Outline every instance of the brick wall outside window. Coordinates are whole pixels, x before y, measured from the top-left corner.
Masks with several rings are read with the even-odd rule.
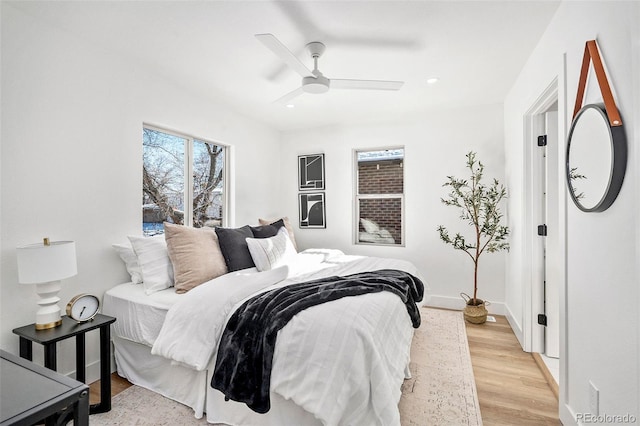
[[[361,194],[399,194],[403,193],[403,168],[402,166],[403,160],[398,159],[392,160],[359,162],[358,167],[359,180],[358,181],[359,186],[358,191]]]
[[[358,201],[359,213],[359,218],[364,218],[377,224],[383,236],[392,236],[393,242],[387,239],[379,241],[388,244],[402,244],[402,196],[404,188],[403,175],[403,158],[394,158],[392,159],[378,159],[358,162],[358,195],[401,195],[397,197],[384,197],[374,198],[360,197]],[[361,221],[358,219],[359,234],[366,231]]]

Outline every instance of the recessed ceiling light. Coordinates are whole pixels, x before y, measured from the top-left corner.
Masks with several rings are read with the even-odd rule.
[[[438,82],[439,80],[439,78],[435,77],[431,77],[433,78],[428,78],[427,81],[428,84],[434,84]]]
[[[293,104],[287,104],[286,107],[289,108],[293,108],[296,106]]]

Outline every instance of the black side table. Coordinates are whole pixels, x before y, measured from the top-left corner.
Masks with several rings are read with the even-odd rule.
[[[62,325],[54,328],[42,330],[36,330],[33,324],[14,329],[13,333],[20,337],[20,356],[25,359],[32,360],[32,341],[44,345],[44,361],[45,367],[57,371],[57,363],[56,342],[76,336],[76,381],[85,382],[85,333],[96,329],[100,329],[100,403],[90,405],[90,414],[106,412],[111,409],[110,352],[110,324],[116,321],[116,318],[97,313],[93,320],[83,323],[79,323],[66,316],[62,316]]]
[[[48,417],[47,424],[53,423],[50,420],[52,415],[66,413],[73,416],[74,425],[83,426],[89,426],[89,386],[25,360],[4,351],[0,350],[0,425],[29,426]]]

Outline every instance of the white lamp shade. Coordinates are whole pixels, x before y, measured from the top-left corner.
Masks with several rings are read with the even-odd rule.
[[[17,248],[18,277],[19,283],[26,284],[42,283],[61,280],[73,276],[77,274],[76,251],[74,241],[60,241],[56,242],[51,242],[49,246],[43,243],[27,245]]]

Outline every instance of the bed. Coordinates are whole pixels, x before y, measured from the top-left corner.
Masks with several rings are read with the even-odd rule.
[[[384,291],[343,298],[306,309],[293,317],[277,334],[269,387],[270,409],[263,415],[251,410],[245,404],[225,399],[225,395],[211,386],[217,354],[217,347],[229,316],[240,306],[256,295],[272,290],[331,276],[346,276],[363,272],[383,270],[403,271],[417,278],[421,276],[413,264],[401,260],[347,255],[338,250],[314,249],[291,254],[276,267],[261,271],[255,267],[245,268],[221,275],[183,293],[177,293],[173,287],[147,292],[144,286],[134,282],[117,285],[106,292],[103,301],[103,313],[117,318],[112,331],[117,373],[134,383],[191,407],[196,418],[206,416],[207,422],[234,425],[400,425],[398,406],[403,379],[408,378],[409,351],[414,328],[407,306],[396,294]]]

